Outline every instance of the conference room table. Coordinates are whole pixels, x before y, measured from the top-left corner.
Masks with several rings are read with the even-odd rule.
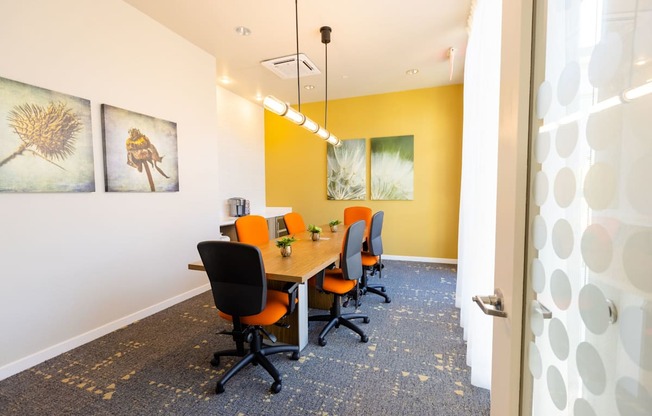
[[[279,287],[285,282],[299,283],[298,294],[298,304],[294,314],[289,317],[289,328],[284,328],[277,326],[271,326],[267,328],[277,336],[281,342],[297,345],[302,349],[308,344],[308,280],[319,273],[323,272],[331,264],[339,261],[342,245],[342,241],[345,234],[345,227],[340,226],[337,232],[330,232],[328,225],[322,227],[322,232],[319,240],[313,241],[309,232],[295,234],[297,241],[292,244],[292,254],[288,257],[283,257],[280,252],[275,239],[270,240],[265,244],[258,245],[262,255],[269,288]],[[190,270],[206,271],[201,261],[187,264]]]

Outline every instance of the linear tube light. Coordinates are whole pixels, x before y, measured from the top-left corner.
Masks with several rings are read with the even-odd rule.
[[[326,141],[330,144],[338,147],[342,145],[342,141],[312,120],[275,97],[268,95],[263,101],[264,108],[275,114],[286,118],[294,123],[303,127],[307,130]]]

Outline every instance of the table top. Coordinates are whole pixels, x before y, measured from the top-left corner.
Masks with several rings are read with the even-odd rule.
[[[312,241],[310,233],[306,232],[295,234],[297,241],[292,244],[292,255],[284,258],[276,244],[276,240],[270,240],[267,244],[259,245],[261,252],[266,273],[268,279],[291,282],[304,283],[313,276],[334,262],[338,261],[341,251],[345,230],[341,225],[336,233],[330,232],[327,224],[323,229],[320,240]],[[187,264],[190,270],[205,271],[204,267],[201,261]]]

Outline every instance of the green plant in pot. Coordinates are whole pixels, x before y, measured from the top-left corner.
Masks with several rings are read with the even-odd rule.
[[[318,241],[320,238],[320,234],[322,231],[321,227],[319,227],[315,225],[310,224],[307,230],[311,233],[311,237],[313,241]]]
[[[280,248],[281,254],[284,257],[288,257],[290,256],[292,252],[291,248],[291,244],[295,242],[296,238],[293,236],[286,236],[288,237],[283,237],[277,240],[276,242],[276,246]]]
[[[338,229],[338,225],[342,222],[338,219],[335,220],[331,220],[329,223],[330,228],[331,232],[336,232]]]

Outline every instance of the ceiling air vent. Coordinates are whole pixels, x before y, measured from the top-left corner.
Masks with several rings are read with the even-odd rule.
[[[266,60],[261,62],[262,65],[267,68],[278,76],[283,79],[297,78],[297,71],[296,62],[297,54]],[[298,54],[299,60],[299,73],[301,77],[316,75],[321,73],[317,67],[307,56],[302,53]]]

